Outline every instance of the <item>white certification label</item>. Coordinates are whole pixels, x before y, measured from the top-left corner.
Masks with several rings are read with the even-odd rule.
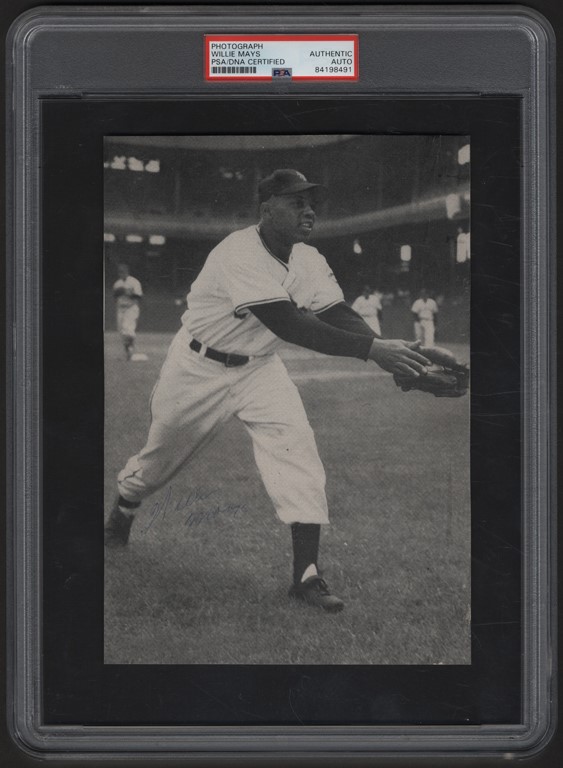
[[[205,80],[212,81],[276,80],[280,79],[302,81],[316,80],[351,81],[358,80],[358,35],[205,35]]]

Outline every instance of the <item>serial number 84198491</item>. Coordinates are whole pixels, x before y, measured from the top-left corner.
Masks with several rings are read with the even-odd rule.
[[[315,66],[315,73],[352,73],[352,66]]]

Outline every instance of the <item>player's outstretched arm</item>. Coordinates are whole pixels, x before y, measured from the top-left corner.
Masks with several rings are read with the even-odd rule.
[[[301,312],[288,301],[280,301],[269,304],[255,305],[250,308],[254,315],[275,334],[285,341],[295,344],[329,355],[355,357],[366,360],[371,359],[384,369],[392,373],[411,373],[418,376],[430,362],[418,352],[418,343],[409,343],[398,340],[383,340],[358,333],[354,333],[330,326],[313,315]]]
[[[373,332],[370,336],[340,329],[320,320],[314,314],[302,312],[289,301],[279,301],[268,304],[256,305],[250,307],[251,312],[268,328],[276,335],[283,340],[324,354],[338,356],[355,357],[367,360],[372,342]]]

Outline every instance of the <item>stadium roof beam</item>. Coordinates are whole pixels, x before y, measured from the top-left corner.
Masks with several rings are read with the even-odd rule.
[[[254,136],[250,135],[230,136],[119,136],[105,137],[105,147],[144,147],[152,149],[179,150],[259,151],[270,151],[278,149],[294,149],[315,147],[337,143],[355,138],[355,135],[338,135],[307,135],[301,136],[287,135]]]

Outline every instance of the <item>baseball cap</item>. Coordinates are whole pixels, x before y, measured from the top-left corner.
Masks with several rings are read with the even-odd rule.
[[[259,183],[258,188],[260,202],[264,202],[274,195],[285,195],[292,194],[312,189],[321,189],[322,185],[309,182],[303,174],[296,170],[292,169],[278,169]]]

